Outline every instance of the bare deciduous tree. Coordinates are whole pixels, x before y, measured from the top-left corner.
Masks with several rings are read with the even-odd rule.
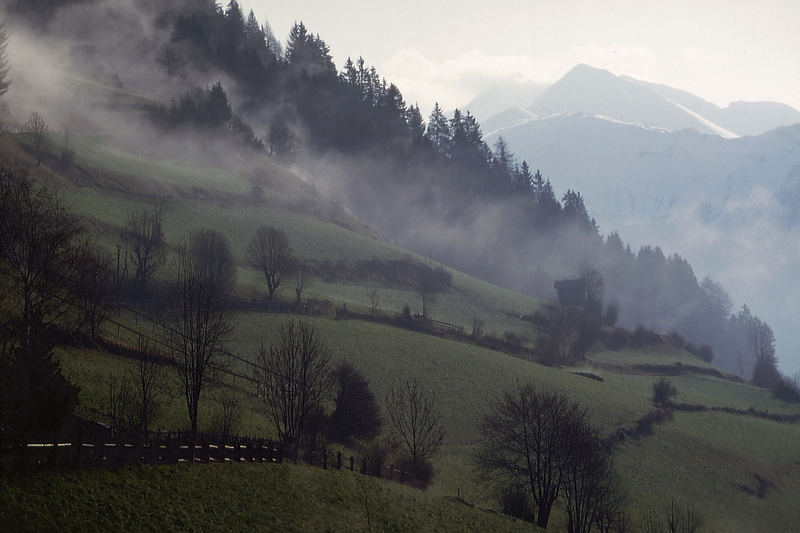
[[[35,188],[24,171],[0,169],[0,241],[0,269],[11,291],[21,302],[21,314],[13,320],[18,329],[23,347],[27,347],[36,331],[62,319],[73,318],[70,312],[76,308],[81,287],[91,289],[87,279],[91,257],[90,248],[76,219],[64,211],[54,193],[47,188]]]
[[[702,518],[700,514],[690,506],[681,504],[672,499],[663,509],[661,515],[657,510],[652,507],[648,507],[645,514],[643,529],[644,533],[694,533],[699,530],[702,525]]]
[[[283,279],[291,271],[293,262],[288,239],[283,231],[275,227],[262,226],[257,229],[248,246],[247,254],[249,263],[263,273],[268,290],[268,298],[272,299]]]
[[[370,303],[371,316],[374,316],[377,312],[380,301],[379,293],[377,288],[370,290],[368,297],[369,296]]]
[[[179,253],[177,264],[178,282],[169,299],[167,323],[163,329],[164,341],[175,361],[182,384],[193,437],[197,434],[198,408],[202,389],[208,378],[207,371],[211,365],[219,362],[223,342],[233,328],[227,309],[227,291],[232,285],[233,264],[227,239],[210,229],[191,235],[188,245]]]
[[[122,234],[122,238],[131,251],[130,259],[135,268],[134,277],[134,284],[144,286],[157,269],[165,262],[165,243],[162,225],[163,219],[163,210],[161,200],[154,198],[152,209],[143,208],[136,211],[129,216],[126,227]]]
[[[157,360],[152,343],[140,335],[137,341],[137,350],[141,353],[131,373],[131,380],[133,384],[135,410],[134,425],[142,434],[146,436],[161,407],[161,396],[164,378],[162,363]]]
[[[472,323],[471,336],[473,340],[479,340],[483,336],[483,332],[485,324],[484,320],[476,316],[472,316]]]
[[[79,329],[88,328],[88,332],[93,339],[97,336],[97,331],[105,318],[103,313],[108,308],[108,297],[112,279],[112,273],[110,268],[111,260],[107,253],[98,248],[93,248],[87,245],[83,253],[82,267],[84,272],[75,291],[78,298],[76,303],[78,312],[77,323]]]
[[[304,290],[306,281],[306,275],[305,270],[302,264],[298,261],[295,267],[295,287],[296,303],[300,304],[301,300],[302,294]]]
[[[68,174],[75,160],[76,153],[72,139],[72,133],[70,125],[68,123],[64,128],[63,133],[64,137],[64,141],[62,149],[60,153],[59,160],[60,166],[62,171]]]
[[[129,380],[123,377],[111,375],[108,381],[107,399],[106,397],[112,435],[116,436],[128,430],[134,415],[133,397]]]
[[[491,411],[484,416],[479,426],[482,440],[476,459],[479,466],[484,472],[508,482],[524,485],[528,488],[536,508],[536,524],[540,527],[546,527],[564,479],[564,470],[567,457],[565,453],[573,427],[582,421],[585,415],[578,405],[570,402],[563,396],[551,391],[538,391],[529,383],[504,392]]]
[[[47,146],[49,129],[43,117],[38,112],[34,111],[29,114],[24,125],[24,130],[30,138],[32,147],[37,161],[36,166],[40,165],[43,156]]]
[[[292,443],[300,442],[305,436],[306,427],[322,405],[331,395],[333,386],[330,370],[330,350],[309,322],[289,322],[282,324],[276,342],[268,349],[262,344],[257,360],[264,384],[266,404],[280,440]]]
[[[625,519],[619,515],[619,508],[615,513],[605,507],[613,503],[616,496],[610,492],[619,488],[614,482],[614,473],[609,452],[599,435],[584,421],[569,429],[571,434],[566,444],[567,459],[564,463],[563,472],[563,482],[560,501],[561,507],[567,516],[567,533],[588,533],[600,520],[602,513],[603,523],[611,528],[613,518],[618,525]]]
[[[417,379],[406,379],[397,386],[390,387],[386,394],[385,403],[389,424],[393,430],[405,445],[413,462],[419,462],[426,461],[435,455],[443,442],[445,434],[445,430],[437,403],[437,399],[434,391],[426,389]]]
[[[229,437],[236,433],[241,422],[242,414],[242,402],[236,393],[232,390],[227,388],[218,394],[216,400],[218,409],[212,422],[213,431],[219,435],[223,441],[227,441]]]
[[[429,318],[429,306],[434,303],[439,294],[449,288],[452,282],[452,278],[451,274],[441,267],[433,268],[426,265],[422,268],[418,269],[414,282],[416,291],[420,296],[422,304],[422,314],[424,318]]]

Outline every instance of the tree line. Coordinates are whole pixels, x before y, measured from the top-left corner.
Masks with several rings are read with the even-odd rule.
[[[579,191],[567,190],[559,199],[550,180],[526,161],[519,161],[501,137],[492,148],[485,142],[479,122],[467,111],[456,109],[448,117],[437,103],[426,120],[417,105],[407,103],[398,87],[381,76],[363,57],[348,59],[338,72],[325,41],[299,21],[292,27],[286,47],[278,45],[267,21],[259,25],[252,10],[246,17],[235,0],[222,7],[211,2],[177,6],[164,11],[165,26],[171,28],[173,48],[187,63],[198,65],[209,61],[248,87],[246,100],[237,106],[256,120],[267,115],[263,138],[264,149],[285,163],[295,161],[300,151],[339,152],[346,194],[360,218],[402,239],[405,234],[420,235],[420,223],[434,236],[440,227],[461,227],[466,240],[457,246],[440,246],[437,238],[405,240],[413,249],[490,281],[539,296],[549,295],[554,277],[565,274],[542,262],[527,265],[519,256],[546,257],[558,265],[589,263],[604,276],[607,297],[615,302],[619,319],[630,328],[639,323],[667,332],[674,330],[694,343],[711,346],[720,365],[751,378],[751,361],[739,367],[737,354],[745,351],[725,345],[718,327],[712,335],[704,325],[721,321],[712,280],[697,280],[688,262],[677,254],[666,257],[658,247],[646,246],[633,253],[615,232],[603,238]],[[481,229],[482,242],[469,241],[478,213],[494,206],[502,206],[495,222]],[[732,328],[728,309],[721,318]],[[377,170],[372,163],[377,156],[383,163]],[[487,260],[498,257],[509,258],[505,261]],[[518,272],[527,268],[527,277]]]
[[[48,440],[59,435],[67,417],[78,403],[78,388],[65,378],[52,350],[66,334],[98,335],[113,292],[128,284],[138,291],[145,290],[166,263],[162,204],[157,201],[150,207],[132,212],[121,235],[127,252],[124,258],[119,247],[115,274],[110,256],[91,244],[77,219],[66,213],[52,190],[34,185],[23,169],[3,169],[0,175],[0,276],[3,326],[0,332],[2,372],[2,440],[6,444]],[[200,409],[214,367],[226,364],[225,347],[235,326],[229,303],[236,281],[235,261],[227,238],[216,231],[207,229],[194,232],[176,250],[165,281],[166,297],[158,341],[163,349],[141,335],[136,342],[137,360],[128,374],[111,380],[106,401],[113,430],[147,434],[159,412],[166,383],[165,368],[175,368],[192,436],[198,435]],[[365,376],[343,358],[335,366],[333,352],[310,322],[287,320],[273,339],[265,339],[255,358],[262,400],[281,442],[314,447],[327,437],[346,443],[354,439],[370,443],[382,429],[383,417]],[[415,379],[400,380],[388,390],[384,403],[393,444],[375,444],[379,451],[407,449],[409,471],[431,471],[428,462],[442,444],[444,429],[435,394]],[[285,233],[274,227],[260,227],[247,246],[250,264],[262,271],[271,299],[294,263]],[[233,392],[224,390],[216,394],[221,410],[213,424],[223,435],[233,435],[242,404]]]
[[[744,337],[752,322],[745,314],[733,321],[717,283],[710,279],[698,280],[687,261],[677,254],[666,256],[658,247],[644,246],[634,254],[616,232],[602,238],[579,191],[567,190],[559,200],[549,179],[517,159],[502,138],[490,149],[474,116],[457,108],[449,119],[437,103],[425,123],[418,106],[407,104],[397,86],[388,82],[361,57],[337,71],[326,42],[300,22],[294,25],[285,48],[278,43],[267,21],[259,24],[252,10],[246,17],[235,0],[222,7],[212,1],[170,4],[159,9],[159,27],[170,33],[170,41],[157,55],[162,67],[220,68],[230,75],[233,84],[247,84],[246,98],[233,105],[220,82],[206,89],[192,88],[169,106],[151,109],[151,118],[169,130],[209,131],[271,154],[283,162],[294,162],[300,148],[364,156],[366,164],[343,160],[344,189],[358,216],[419,252],[482,278],[532,295],[550,296],[553,279],[567,275],[562,266],[589,263],[604,277],[607,298],[615,305],[619,321],[631,329],[639,324],[667,333],[673,331],[691,342],[687,346],[709,346],[717,364],[744,377],[753,378],[757,357]],[[45,153],[50,132],[39,113],[32,113],[24,128],[39,163]],[[780,382],[773,342],[773,356],[762,359],[757,381],[770,387]],[[441,227],[457,228],[463,240],[441,247],[439,232]],[[66,168],[74,157],[67,130],[61,160]],[[263,138],[259,138],[247,122],[265,120]],[[376,152],[385,165],[372,165]],[[476,220],[495,219],[476,228]],[[234,111],[234,107],[246,113],[247,121]],[[488,209],[494,217],[480,217]],[[8,37],[1,32],[0,47]]]

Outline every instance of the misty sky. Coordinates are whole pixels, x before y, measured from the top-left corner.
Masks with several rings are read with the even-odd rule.
[[[579,62],[649,81],[662,83],[689,91],[722,107],[735,100],[783,102],[800,110],[800,3],[796,0],[730,1],[720,0],[653,2],[630,0],[589,1],[493,0],[426,1],[300,0],[279,3],[268,0],[239,0],[245,10],[253,8],[259,20],[268,19],[277,36],[283,43],[293,22],[301,20],[330,45],[338,69],[347,57],[363,55],[368,64],[374,64],[382,75],[399,86],[408,102],[418,102],[425,112],[437,100],[447,109],[467,104],[486,83],[512,80],[555,81]]]

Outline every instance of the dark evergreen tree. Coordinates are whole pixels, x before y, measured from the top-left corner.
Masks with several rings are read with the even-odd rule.
[[[450,126],[444,114],[439,106],[438,102],[436,102],[428,121],[426,136],[437,153],[444,155],[447,153],[449,142],[452,134]]]
[[[418,105],[408,107],[406,115],[406,119],[410,136],[413,143],[418,144],[423,143],[425,136],[425,125]]]
[[[499,136],[495,144],[492,163],[497,179],[513,183],[515,180],[516,170],[516,164],[515,159],[503,137]]]
[[[524,160],[514,176],[514,186],[520,191],[528,193],[532,193],[533,179],[533,174],[532,176],[528,162]]]
[[[335,392],[334,404],[335,408],[331,423],[331,437],[338,442],[345,442],[352,438],[363,440],[369,440],[375,437],[379,432],[382,424],[379,408],[366,378],[348,362],[340,362],[334,370]]]

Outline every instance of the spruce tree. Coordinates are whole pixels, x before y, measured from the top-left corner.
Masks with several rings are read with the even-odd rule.
[[[451,134],[450,126],[437,101],[431,114],[430,114],[426,136],[436,151],[443,155],[446,151]]]

